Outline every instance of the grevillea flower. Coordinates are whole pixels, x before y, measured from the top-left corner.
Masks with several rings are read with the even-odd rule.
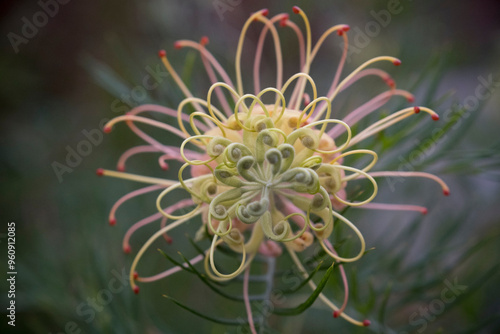
[[[132,225],[125,235],[123,246],[125,252],[130,252],[129,239],[137,229],[161,219],[161,227],[142,247],[136,255],[130,271],[131,287],[138,293],[136,282],[151,282],[168,276],[180,270],[176,267],[150,277],[142,277],[135,272],[142,255],[154,241],[163,236],[170,241],[166,233],[197,216],[201,216],[201,225],[195,239],[211,238],[211,245],[205,252],[189,261],[192,266],[202,261],[207,275],[214,281],[228,281],[244,273],[244,296],[250,327],[254,332],[248,289],[248,272],[255,256],[278,257],[285,250],[306,279],[309,275],[297,254],[316,244],[339,266],[345,290],[344,303],[338,307],[321,292],[318,297],[332,309],[334,317],[341,316],[353,324],[368,326],[369,320],[358,321],[344,313],[348,297],[348,288],[344,270],[341,264],[358,260],[365,254],[365,240],[355,224],[339,213],[346,206],[375,209],[417,211],[425,213],[426,209],[422,206],[372,202],[377,193],[377,177],[421,177],[437,181],[445,194],[450,193],[446,184],[437,176],[421,172],[371,171],[377,161],[377,153],[371,150],[351,148],[388,127],[420,112],[430,115],[433,120],[440,119],[435,112],[425,107],[408,107],[384,117],[357,133],[350,131],[352,126],[387,102],[391,97],[399,95],[412,102],[413,94],[396,88],[395,83],[384,70],[369,68],[371,64],[382,62],[401,63],[398,59],[387,56],[371,58],[341,80],[341,76],[348,49],[347,24],[336,25],[327,30],[313,46],[308,18],[299,7],[292,10],[302,18],[306,34],[283,13],[268,19],[268,10],[256,11],[244,24],[236,52],[235,70],[236,84],[206,48],[208,40],[205,36],[199,43],[186,40],[175,42],[175,49],[190,48],[198,50],[212,84],[205,99],[194,97],[171,65],[164,51],[160,51],[159,56],[173,79],[186,97],[175,110],[156,105],[144,105],[133,109],[126,115],[115,118],[105,126],[106,133],[117,123],[124,122],[147,143],[127,150],[119,160],[117,171],[99,169],[97,174],[153,184],[125,195],[112,207],[109,224],[115,225],[115,211],[126,201],[146,193],[161,191],[157,199],[158,212]],[[354,110],[341,120],[336,119],[332,104],[338,94],[365,76],[376,76],[388,85],[388,89]],[[314,59],[327,37],[336,33],[344,40],[343,53],[331,86],[321,94],[309,73]],[[160,153],[159,164],[163,169],[168,169],[168,161],[175,160],[183,162],[176,181],[124,173],[125,163],[130,157],[145,152]],[[247,29],[256,22],[263,23],[253,67],[254,94],[244,89],[240,62]],[[299,71],[284,82],[281,45],[276,25],[291,28],[298,39],[300,58]],[[260,87],[260,64],[265,38],[271,33],[276,55],[276,86],[264,89]],[[346,224],[358,238],[358,252],[349,256],[339,256],[329,240],[332,235],[334,224]],[[223,273],[216,264],[216,251],[223,245],[241,258],[240,266],[231,273]],[[139,122],[158,128],[178,136],[184,140],[180,147],[167,146],[138,128]],[[345,190],[348,184],[365,178],[372,184],[362,200],[348,200]],[[361,169],[343,164],[348,155],[369,155],[372,161]],[[177,118],[178,127],[139,115],[147,111],[160,113]],[[188,199],[176,200],[171,192],[184,189],[188,194]],[[308,280],[311,290],[318,288],[313,280]],[[186,113],[188,105],[196,111]]]

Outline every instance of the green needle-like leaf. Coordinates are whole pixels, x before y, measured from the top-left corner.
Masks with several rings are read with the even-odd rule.
[[[309,274],[307,278],[300,283],[296,288],[292,288],[280,290],[284,294],[288,294],[293,293],[299,290],[309,282],[317,272],[321,269],[323,262],[322,260],[313,271]]]
[[[169,296],[165,295],[162,295],[166,298],[174,302],[175,304],[188,311],[195,315],[212,322],[221,324],[226,325],[235,326],[248,324],[248,320],[241,320],[222,318],[208,316],[189,307],[188,306],[181,303],[175,299]]]
[[[316,288],[308,299],[303,303],[294,308],[277,308],[271,311],[275,314],[283,316],[290,316],[299,314],[303,312],[309,308],[314,302],[321,292],[325,286],[333,270],[333,264],[327,271]]]

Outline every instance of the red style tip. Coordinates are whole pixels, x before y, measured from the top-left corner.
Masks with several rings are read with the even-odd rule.
[[[106,133],[110,133],[112,129],[110,126],[106,126],[103,128],[103,132]]]
[[[117,169],[119,172],[124,172],[125,170],[125,166],[118,166]]]
[[[128,245],[124,247],[123,250],[125,254],[129,254],[131,251],[131,247]]]
[[[209,38],[207,36],[203,36],[200,41],[200,43],[202,46],[206,46],[209,42]]]
[[[281,18],[279,23],[280,27],[285,27],[287,26],[287,22],[289,18],[289,14],[283,14],[283,17]]]
[[[298,6],[293,6],[293,11],[295,14],[299,14],[301,10]]]
[[[111,218],[110,220],[109,218],[109,225],[112,226],[116,225],[116,219],[115,218]]]
[[[181,49],[182,47],[182,45],[180,41],[176,41],[175,43],[174,41],[174,48],[177,49]]]
[[[338,30],[337,32],[338,36],[342,36],[344,33],[344,31],[342,30]]]
[[[333,313],[333,317],[335,318],[338,318],[340,314],[340,311],[336,310],[338,311],[334,311]]]
[[[449,196],[450,195],[450,191],[447,189],[443,190],[444,197],[445,196]]]
[[[140,290],[138,286],[135,286],[133,289],[134,293],[137,294],[138,294]]]
[[[165,50],[161,50],[158,52],[158,56],[161,58],[166,57],[166,52]]]
[[[99,176],[103,176],[104,174],[104,170],[102,168],[98,168],[96,171],[96,175]]]
[[[395,88],[396,85],[394,80],[390,78],[386,79],[386,81],[387,85],[391,88]]]
[[[415,101],[415,98],[413,96],[409,96],[407,99],[407,101],[411,103]]]
[[[135,281],[139,276],[137,272],[136,271],[133,273],[133,277]]]
[[[397,66],[401,65],[402,61],[401,63],[401,60],[397,59],[396,58],[393,62],[394,65]]]
[[[364,320],[363,322],[363,326],[367,327],[370,326],[371,322],[368,320]]]
[[[269,11],[266,7],[266,9],[262,9],[261,12],[261,13],[263,16],[267,16],[269,15]]]
[[[421,212],[423,215],[427,215],[428,211],[427,208],[424,208]]]
[[[345,33],[346,32],[350,30],[350,26],[349,25],[345,25],[342,29]]]
[[[167,171],[169,168],[168,164],[164,164],[166,165],[162,165],[161,168],[162,170]]]
[[[171,237],[167,236],[166,238],[166,242],[170,245],[172,244],[173,240]]]
[[[434,121],[436,121],[440,119],[439,116],[440,115],[434,114],[431,116]]]
[[[415,106],[414,109],[414,111],[416,114],[420,112],[420,108],[417,106]]]

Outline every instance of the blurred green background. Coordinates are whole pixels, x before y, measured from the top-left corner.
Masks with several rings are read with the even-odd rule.
[[[126,192],[139,188],[136,183],[95,177],[96,167],[114,168],[121,152],[142,142],[123,126],[118,126],[68,171],[58,177],[53,162],[64,164],[69,150],[75,150],[85,138],[84,131],[99,130],[102,122],[120,114],[116,101],[132,91],[152,69],[158,69],[157,50],[166,49],[172,63],[197,95],[204,98],[209,86],[197,54],[172,49],[176,39],[198,39],[206,34],[210,39],[209,48],[233,77],[234,54],[240,30],[249,13],[269,7],[271,15],[291,11],[292,4],[301,6],[310,18],[314,39],[332,25],[342,23],[352,26],[348,36],[360,52],[352,55],[343,76],[367,59],[384,54],[398,57],[404,61],[400,68],[383,67],[392,73],[399,87],[415,92],[417,104],[432,106],[442,117],[441,124],[411,121],[369,143],[383,154],[378,168],[399,169],[415,150],[423,152],[412,168],[432,172],[446,179],[453,194],[445,199],[433,183],[410,179],[393,187],[382,182],[380,201],[428,205],[429,215],[349,209],[348,217],[360,227],[373,250],[358,263],[346,266],[353,293],[349,309],[376,324],[364,330],[332,317],[318,302],[308,312],[293,318],[269,318],[270,327],[281,333],[350,333],[355,332],[408,333],[494,333],[500,330],[499,248],[500,150],[498,131],[500,124],[500,3],[496,0],[427,2],[400,0],[398,10],[383,27],[375,18],[394,1],[265,1],[233,0],[197,1],[168,0],[85,2],[73,0],[51,8],[45,23],[39,13],[48,1],[2,1],[1,7],[2,53],[0,58],[1,144],[1,208],[0,253],[2,278],[7,271],[7,222],[16,222],[16,328],[7,325],[6,306],[8,302],[6,279],[1,279],[2,333],[247,333],[245,328],[226,327],[200,319],[161,296],[166,293],[208,314],[235,318],[244,314],[240,304],[228,302],[212,293],[195,277],[184,272],[163,281],[142,285],[138,297],[119,279],[133,259],[121,251],[121,240],[128,226],[155,211],[153,195],[138,198],[119,209],[117,226],[109,227],[106,217],[113,203]],[[311,73],[324,92],[333,74],[340,55],[339,39],[329,38]],[[175,108],[183,97],[171,79],[162,77],[157,88],[147,91],[147,95],[133,97],[132,105],[153,102]],[[369,81],[345,92],[338,100],[338,112],[342,116],[381,90],[379,85]],[[195,236],[197,221],[174,233],[172,246],[159,242],[157,246],[174,255],[178,249],[188,256],[196,253],[183,235]],[[134,158],[127,167],[131,172],[162,177],[176,177],[157,167],[157,157],[149,154]],[[425,314],[422,308],[432,308],[447,283],[455,280],[468,288],[439,312]],[[299,59],[293,35],[284,33],[286,71],[291,75]],[[172,265],[152,249],[141,267],[153,274]],[[138,232],[131,242],[134,251],[157,229],[157,225]],[[484,78],[497,86],[486,89],[490,96],[471,105]],[[252,60],[258,29],[251,30],[243,62]],[[435,130],[443,129],[448,123],[446,135],[430,148],[423,149]],[[272,47],[264,53],[264,67],[273,78],[274,58]],[[341,300],[337,271],[328,288],[337,302]],[[98,298],[112,281],[119,285],[104,303]],[[382,109],[385,113],[401,105],[395,102]],[[34,30],[24,26],[40,19]],[[291,303],[297,304],[306,297],[301,295]],[[299,18],[290,17],[302,27]],[[378,33],[369,32],[378,25]],[[450,117],[464,112],[463,117]]]

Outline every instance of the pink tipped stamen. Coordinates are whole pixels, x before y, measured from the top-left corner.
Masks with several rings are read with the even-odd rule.
[[[138,294],[140,290],[138,286],[135,286],[133,289],[134,293],[137,294]]]
[[[169,155],[164,155],[160,157],[159,158],[159,164],[161,169],[165,171],[169,170],[169,164],[164,160],[170,159],[171,156]]]
[[[440,119],[438,114],[434,114],[431,116],[434,121],[438,121]]]
[[[195,49],[200,52],[202,56],[206,58],[221,77],[224,83],[228,84],[229,86],[234,87],[234,86],[229,76],[222,66],[208,50],[201,44],[193,41],[187,40],[180,40],[176,42],[180,44],[184,47],[189,47]]]
[[[204,67],[210,80],[212,85],[219,81],[213,69],[219,74],[223,82],[232,87],[234,87],[232,82],[227,73],[220,64],[209,51],[205,47],[207,41],[208,44],[208,37],[205,41],[203,36],[199,44],[193,41],[185,40],[178,41],[178,43],[181,43],[183,47],[190,47],[200,52]],[[220,88],[216,88],[215,91],[216,95],[221,104],[223,109],[227,116],[229,116],[232,114],[232,110],[229,106],[227,99]],[[231,96],[236,103],[235,98],[231,93]]]
[[[293,6],[293,7],[292,9],[295,14],[299,14],[301,11],[301,9],[297,6]]]
[[[394,65],[397,66],[401,65],[402,61],[401,63],[401,60],[397,59],[396,58],[393,62]]]
[[[383,171],[379,172],[372,172],[368,174],[374,177],[412,177],[425,178],[430,179],[438,183],[442,188],[443,193],[446,195],[448,193],[449,195],[449,188],[443,180],[437,176],[429,173],[423,172],[419,172],[387,171]]]
[[[344,84],[341,91],[345,90],[346,89],[359,80],[365,77],[370,76],[376,76],[381,78],[390,88],[393,84],[395,87],[395,83],[391,76],[385,71],[375,68],[367,68],[369,69],[364,69],[351,78],[351,79]]]
[[[393,204],[387,203],[377,203],[371,202],[361,206],[360,206],[356,208],[365,209],[384,210],[391,211],[409,211],[418,212],[424,215],[428,213],[428,209],[426,207],[414,205]]]
[[[299,45],[300,63],[300,69],[301,69],[305,68],[306,54],[306,49],[304,36],[302,31],[296,24],[289,20],[287,20],[286,25],[292,29],[295,33],[297,37]],[[298,83],[295,87],[291,97],[289,100],[289,105],[293,106],[296,102],[294,101],[298,98],[297,93],[298,89],[299,91],[299,85]]]
[[[279,46],[279,39],[277,35],[276,29],[274,28],[274,24],[282,20],[288,16],[288,14],[279,14],[264,22],[265,24],[260,34],[256,50],[253,70],[254,82],[254,88],[256,96],[260,91],[260,66],[264,44],[267,34],[270,30],[273,36],[273,40],[275,44],[275,49],[277,69],[276,87],[279,91],[281,89],[282,81],[282,69],[283,65],[281,53],[281,50]]]
[[[174,161],[185,162],[180,154],[180,153],[174,151],[163,155],[158,158],[158,161],[161,169],[165,170],[165,171],[169,169],[169,166],[166,160],[170,160]],[[200,153],[189,150],[184,150],[185,157],[191,160],[199,160],[203,158],[204,157]]]
[[[104,169],[100,168],[99,167],[96,171],[96,175],[99,176],[103,176],[104,174]]]
[[[365,319],[363,322],[363,326],[367,327],[370,326],[371,323],[370,320]]]
[[[345,25],[336,25],[327,30],[320,38],[314,47],[312,52],[310,61],[312,62],[324,41],[331,33],[336,32],[338,33],[338,35],[343,37],[343,49],[341,57],[332,83],[330,87],[326,96],[330,96],[336,89],[338,85],[342,71],[344,67],[346,59],[349,46],[349,41],[345,32],[349,30],[349,26]],[[325,111],[327,107],[327,103],[323,103],[315,110],[315,120],[318,120],[317,116],[319,116]]]
[[[147,104],[146,105],[142,105],[132,109],[126,114],[130,117],[135,117],[135,115],[148,111],[157,112],[169,116],[177,118],[177,111],[173,110],[169,108],[157,105]],[[166,153],[173,151],[169,147],[162,144],[155,139],[148,135],[143,131],[136,126],[132,121],[127,120],[126,123],[133,132],[139,137],[149,144],[154,147],[159,151]],[[201,123],[197,120],[194,120],[196,126],[207,131],[209,128],[205,125]],[[182,120],[189,123],[189,115],[182,115]],[[179,134],[178,130],[174,128],[177,132],[175,133]],[[119,161],[119,166],[122,165]],[[124,164],[124,161],[121,162]]]
[[[122,243],[124,249],[130,248],[130,240],[132,236],[138,229],[158,220],[163,217],[165,218],[160,211],[156,213],[145,218],[137,222],[130,227],[125,234]],[[164,211],[168,214],[170,214],[177,210],[188,206],[193,205],[193,201],[190,199],[186,199],[178,202],[178,203],[166,208]],[[164,221],[166,222],[166,218],[163,222],[163,219],[161,228],[165,226]],[[168,243],[168,238],[165,238]]]
[[[165,234],[164,232],[163,237],[165,240],[169,245],[172,244],[173,240],[166,232]],[[161,220],[160,228],[163,229],[166,225],[168,219],[166,218],[168,217],[163,216]]]
[[[341,275],[344,288],[344,298],[343,303],[339,309],[335,311],[333,315],[334,317],[335,318],[341,315],[344,311],[347,305],[348,300],[349,296],[349,288],[346,274],[343,265],[339,265]],[[325,244],[329,250],[333,253],[338,256],[337,252],[336,252],[331,243],[327,240],[325,240]]]
[[[287,14],[285,13],[281,19],[279,23],[280,27],[286,27],[288,23],[289,19],[289,14]]]
[[[139,276],[137,272],[135,271],[133,274],[134,281],[135,280],[137,280]]]
[[[394,96],[401,96],[407,99],[414,96],[412,94],[404,90],[394,89],[382,93],[376,96],[367,102],[350,112],[345,118],[341,119],[351,127],[368,115],[377,110],[384,105]],[[340,135],[345,132],[345,127],[341,126],[334,126],[327,132],[329,136],[335,139]]]
[[[200,53],[203,64],[212,85],[219,81],[211,64],[209,60],[205,55],[206,52],[200,52]],[[215,88],[215,92],[218,99],[221,104],[222,108],[227,116],[231,115],[232,111],[228,101],[221,88]],[[202,39],[200,42],[200,46],[202,46],[202,50],[206,50],[205,46],[208,42],[208,37],[206,43],[201,43],[204,42],[202,37]]]
[[[131,192],[127,194],[122,197],[117,201],[115,203],[110,211],[109,217],[109,221],[116,221],[115,214],[119,207],[124,203],[129,200],[141,195],[153,192],[165,188],[165,186],[157,185],[152,185],[150,186],[144,187]]]
[[[130,115],[137,115],[144,112],[156,112],[168,116],[172,117],[176,119],[178,118],[178,114],[177,110],[174,110],[170,108],[158,105],[150,104],[145,104],[136,107],[130,110],[127,114]],[[209,130],[209,127],[195,119],[194,121],[197,127],[201,130],[205,131]],[[188,124],[190,123],[189,115],[182,114],[181,116],[182,120]]]
[[[163,58],[166,57],[166,51],[164,50],[160,50],[158,53],[159,58]]]
[[[183,269],[177,266],[172,268],[171,268],[153,276],[147,277],[137,277],[136,281],[141,282],[153,282],[169,276],[178,272],[182,270]],[[200,254],[189,261],[190,265],[194,265],[198,263],[202,260],[204,259],[204,255]],[[187,268],[189,266],[185,263],[184,262],[183,267]]]
[[[122,246],[124,250],[126,253],[130,253],[130,239],[133,234],[140,228],[149,224],[156,221],[162,217],[162,213],[158,212],[145,218],[137,222],[130,227],[127,231],[124,237],[122,242]],[[127,248],[129,251],[125,251]]]
[[[133,147],[124,152],[120,157],[117,164],[117,170],[123,172],[125,171],[125,165],[127,160],[131,157],[137,154],[144,153],[152,153],[161,152],[163,151],[158,148],[150,145],[142,145],[144,146],[139,146]]]
[[[349,143],[348,147],[350,147],[376,134],[393,125],[398,123],[411,116],[415,114],[415,110],[413,106],[408,108],[405,108],[391,114],[372,124],[354,136]],[[437,114],[432,110],[426,107],[419,107],[419,110],[424,112],[430,114],[435,121]]]
[[[112,127],[110,126],[106,126],[103,128],[103,132],[106,133],[110,133],[112,131]]]
[[[241,30],[237,48],[236,52],[235,65],[236,79],[237,83],[236,87],[236,91],[241,97],[244,93],[242,76],[241,67],[241,57],[246,34],[247,34],[249,26],[254,22],[257,21],[263,22],[272,32],[274,42],[275,50],[277,58],[281,59],[281,49],[279,37],[277,33],[276,29],[272,23],[264,16],[267,16],[269,12],[266,8],[256,12],[249,17]],[[277,72],[280,72],[280,67],[282,69],[278,61],[278,67]],[[283,75],[282,74],[277,76],[280,77]],[[280,84],[276,86],[282,86],[280,82]],[[280,89],[280,87],[275,88]]]
[[[310,104],[311,100],[310,96],[308,95],[310,94],[304,93],[303,99],[304,107],[306,107]]]
[[[179,41],[175,41],[173,47],[174,45],[174,48],[178,50],[182,48],[183,46]]]
[[[415,114],[418,114],[420,112],[420,108],[417,106],[415,106],[414,109]]]
[[[182,92],[186,98],[192,98],[194,94],[192,94],[178,74],[170,63],[167,57],[165,56],[166,57],[161,57],[161,60],[164,66],[167,70],[171,77],[177,85]],[[193,103],[193,105],[198,112],[203,112],[203,108],[197,103]],[[177,42],[173,44],[176,49],[179,46]]]
[[[200,46],[201,44],[204,48],[209,42],[209,38],[207,36],[203,36],[200,40]]]
[[[341,58],[339,63],[332,83],[329,89],[329,92],[333,92],[339,82],[341,73],[345,64],[348,48],[348,44],[349,46],[347,35],[343,33],[346,29],[346,25],[336,25],[327,30],[320,38],[317,42],[312,51],[310,55],[308,62],[305,67],[309,67],[316,56],[323,43],[327,37],[336,31],[339,36],[343,36],[344,46]],[[292,97],[290,101],[290,105],[294,105],[296,110],[300,105],[302,95],[298,95],[301,90],[303,90],[304,84],[304,77],[298,81],[296,86],[293,92]],[[327,103],[321,103],[319,107],[315,111],[315,115],[321,114],[327,107]],[[304,73],[305,68],[301,69]]]
[[[173,126],[169,124],[163,123],[155,120],[140,116],[137,116],[130,114],[116,117],[111,120],[105,128],[109,126],[110,127],[119,122],[128,121],[133,122],[137,122],[147,124],[169,132],[178,136],[183,139],[187,139],[187,135],[180,130]]]
[[[445,196],[449,196],[450,195],[450,191],[447,189],[443,190],[444,197]]]

